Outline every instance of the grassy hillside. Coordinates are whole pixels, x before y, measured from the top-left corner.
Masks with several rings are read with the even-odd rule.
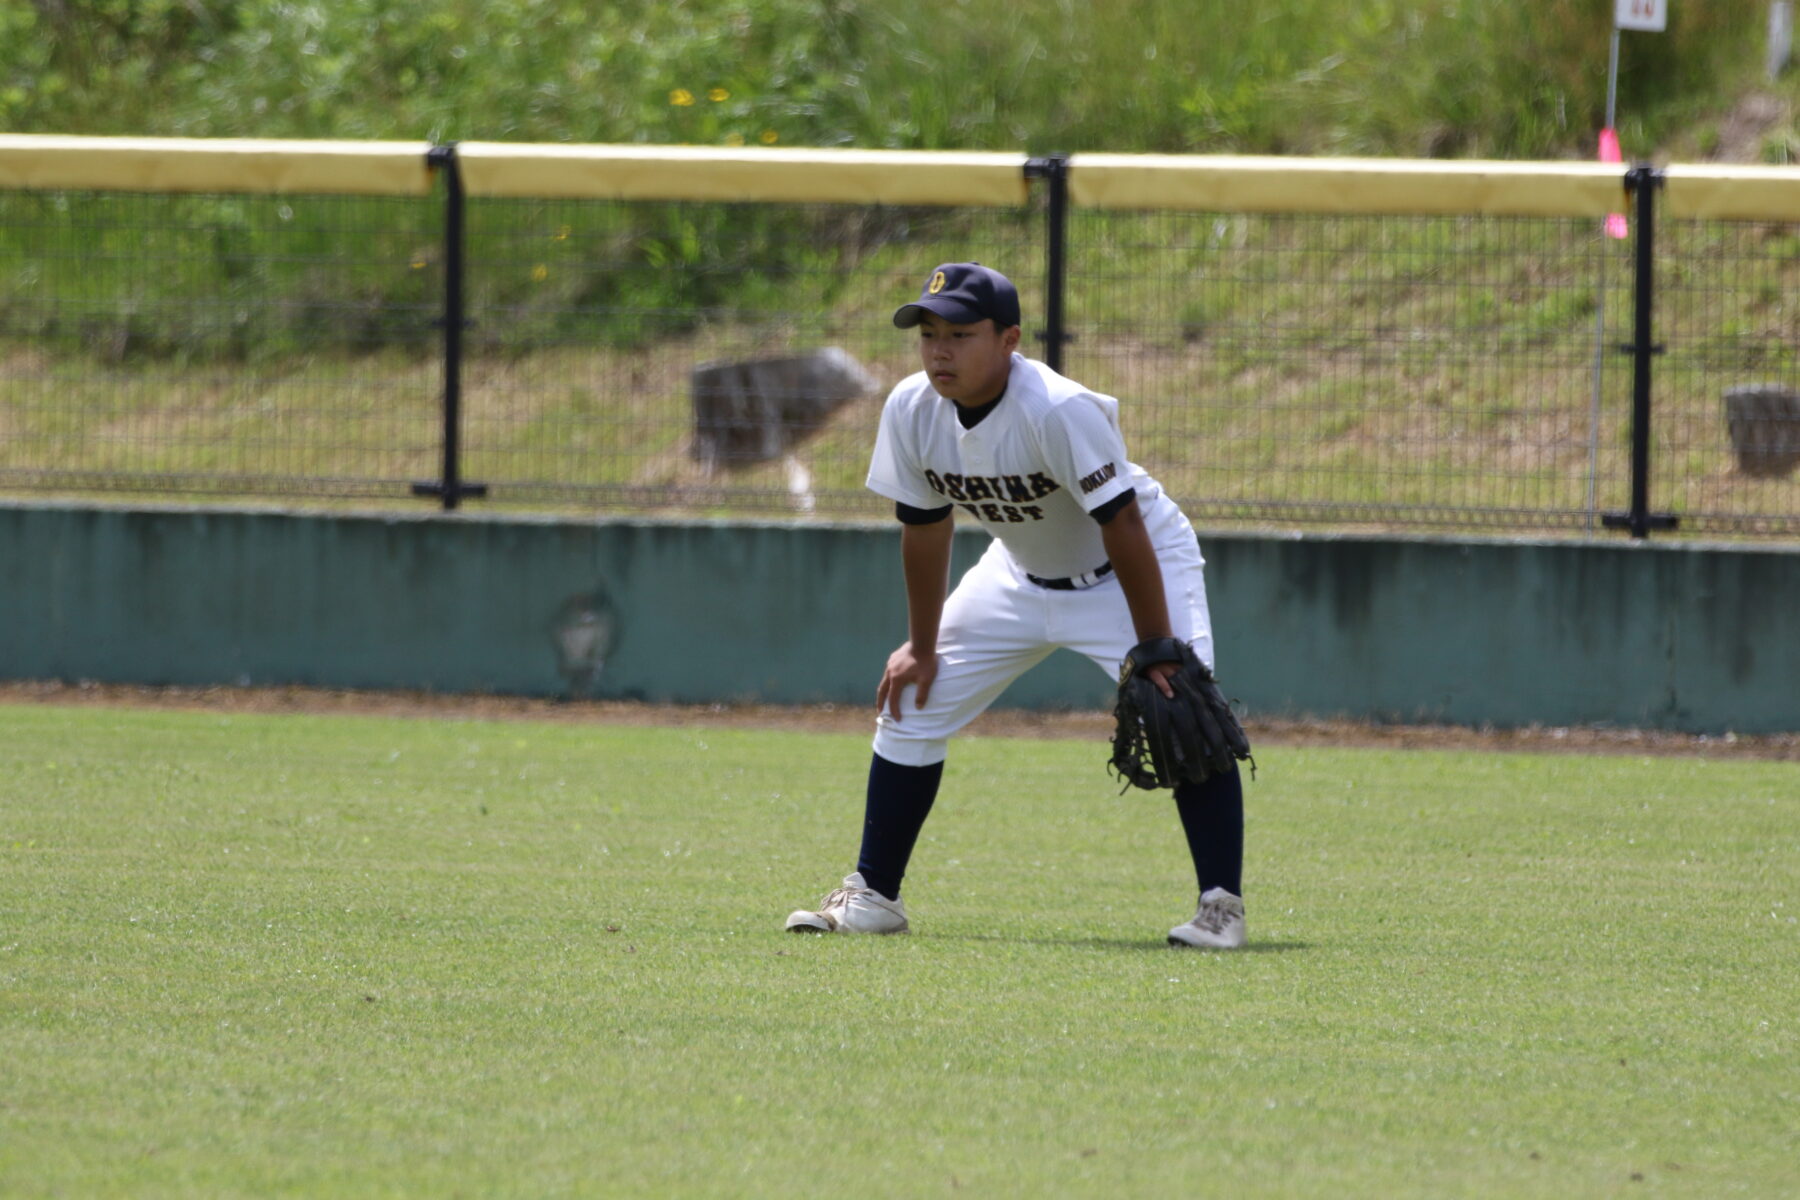
[[[661,0],[588,6],[539,0],[340,0],[308,6],[282,0],[205,4],[184,0],[37,0],[0,7],[0,129],[41,132],[231,136],[465,139],[1186,152],[1207,151],[1528,157],[1588,155],[1603,114],[1611,0],[1293,0],[1261,5],[1145,0],[1126,9],[1061,0],[898,6],[859,0]],[[1674,3],[1668,35],[1628,34],[1621,65],[1620,122],[1628,147],[1660,144],[1708,112],[1720,112],[1761,61],[1766,0]]]
[[[900,9],[847,0],[561,5],[526,0],[203,4],[184,0],[40,0],[0,8],[0,129],[42,132],[891,147],[1589,158],[1603,114],[1610,3],[1303,0],[1257,6],[1151,0],[1117,11],[1067,0]],[[1607,365],[1606,413],[1590,413],[1595,260],[1621,252],[1586,225],[1549,250],[1502,225],[1248,222],[1134,231],[1124,218],[1076,270],[1124,282],[1080,288],[1072,366],[1087,381],[1171,414],[1142,430],[1149,459],[1185,496],[1583,509],[1595,475],[1618,486],[1625,425],[1615,414],[1624,367]],[[437,445],[438,202],[0,193],[0,470],[16,481],[41,469],[117,474],[407,480],[431,474]],[[889,381],[909,368],[881,313],[924,262],[952,254],[1029,269],[1041,259],[1039,214],[821,212],[818,206],[548,205],[486,201],[472,208],[472,361],[465,402],[471,477],[661,494],[712,489],[687,455],[687,370],[698,361],[840,342]],[[1721,494],[1686,498],[1685,510],[1793,512],[1788,483],[1738,479],[1716,428],[1717,386],[1749,376],[1792,377],[1796,318],[1782,300],[1800,276],[1791,238],[1774,228],[1713,275],[1698,249],[1671,248],[1662,310],[1677,333],[1658,403],[1698,447],[1657,470],[1660,481],[1693,477]],[[1785,162],[1800,148],[1794,80],[1761,81],[1766,0],[1673,4],[1670,33],[1624,36],[1618,120],[1628,156]],[[870,409],[852,404],[810,443],[802,466],[821,513],[861,504]],[[1343,340],[1378,312],[1449,347],[1353,370]],[[776,461],[730,480],[733,505],[755,489],[786,506],[795,467]],[[1707,365],[1684,368],[1682,337],[1714,347]],[[1256,339],[1273,328],[1306,354],[1272,351]],[[1228,446],[1229,473],[1195,454]],[[1624,341],[1622,292],[1606,313]]]
[[[1606,347],[1630,340],[1629,243],[1604,239],[1598,222],[1447,218],[1294,218],[1084,213],[1072,233],[1069,369],[1076,378],[1129,402],[1123,418],[1135,458],[1211,523],[1274,503],[1300,521],[1348,521],[1325,510],[1409,508],[1411,524],[1485,520],[1512,528],[1565,528],[1591,510],[1621,508],[1628,496],[1630,370],[1621,354],[1595,355],[1603,285]],[[707,263],[671,264],[672,229],[691,212],[632,208],[647,232],[622,238],[615,205],[479,205],[472,317],[462,389],[464,476],[494,486],[487,505],[863,516],[883,511],[862,486],[883,390],[918,365],[887,313],[913,290],[920,263],[956,255],[1005,264],[1021,273],[1032,351],[1042,306],[1038,220],[1000,212],[980,223],[957,211],[849,248],[715,239]],[[369,263],[283,248],[270,201],[250,231],[276,251],[254,259],[223,302],[187,303],[126,251],[89,265],[137,305],[110,312],[75,290],[66,306],[19,304],[8,321],[42,320],[36,335],[0,341],[0,482],[20,487],[34,469],[192,492],[314,493],[405,496],[407,482],[436,474],[441,389],[430,286],[441,278],[390,254]],[[1800,287],[1800,239],[1783,227],[1679,223],[1663,228],[1658,313],[1656,502],[1687,515],[1800,514],[1800,480],[1747,477],[1737,470],[1721,416],[1721,390],[1757,380],[1796,380],[1800,314],[1786,299]],[[696,455],[691,372],[699,364],[807,351],[841,346],[879,382],[784,455],[720,472]],[[120,212],[158,261],[209,263],[217,250],[201,222],[219,201],[197,197],[181,237]],[[289,310],[269,292],[294,263],[308,271],[313,300]],[[769,224],[830,226],[817,208],[769,206]],[[418,290],[417,304],[362,302],[388,276]],[[295,225],[324,229],[334,215],[295,201]],[[719,303],[720,279],[740,289]]]

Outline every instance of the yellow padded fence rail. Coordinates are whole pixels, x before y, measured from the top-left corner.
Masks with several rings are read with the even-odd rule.
[[[1625,205],[1624,168],[1605,164],[1225,156],[1093,155],[1077,155],[1070,161],[1070,199],[1076,206],[1090,208],[1329,214],[1499,215],[1547,217],[1603,216]]]
[[[1665,169],[1664,198],[1659,201],[1659,213],[1671,218],[1800,222],[1800,167],[1705,164],[1701,165],[1671,165]]]
[[[183,193],[338,194],[416,196],[430,193],[433,173],[427,163],[429,142],[396,142],[80,137],[48,135],[0,135],[0,190],[87,190]]]
[[[1028,202],[1027,157],[1019,153],[539,144],[464,142],[454,149],[464,188],[471,197],[772,202],[1015,207]],[[1628,209],[1624,166],[1599,163],[1081,154],[1069,159],[1069,199],[1078,208],[1277,213],[1593,217]],[[0,134],[0,189],[425,196],[433,187],[430,143],[236,139],[127,138]],[[1800,222],[1800,167],[1678,164],[1666,167],[1658,211],[1671,218]]]
[[[859,150],[746,149],[615,145],[541,145],[470,142],[457,145],[457,161],[469,196],[718,201],[803,202],[898,205],[953,205],[1016,207],[1027,202],[1026,157],[1016,153],[930,152]]]

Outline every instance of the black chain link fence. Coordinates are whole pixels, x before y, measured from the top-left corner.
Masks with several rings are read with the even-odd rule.
[[[264,497],[407,497],[406,479],[432,473],[440,428],[441,203],[384,198],[229,196],[0,192],[0,489],[11,492]]]
[[[0,493],[419,503],[411,485],[439,474],[446,371],[460,376],[461,478],[487,487],[481,510],[867,519],[888,508],[861,487],[883,395],[916,366],[913,339],[889,321],[938,261],[978,259],[1013,275],[1026,303],[1025,351],[1046,357],[1047,219],[1039,189],[1018,209],[784,203],[469,199],[461,268],[467,301],[462,361],[444,362],[444,199],[0,191]],[[1291,215],[1074,210],[1067,221],[1064,372],[1118,398],[1132,452],[1205,526],[1591,533],[1630,499],[1632,244],[1587,218]],[[1659,221],[1652,500],[1688,533],[1790,537],[1800,533],[1800,381],[1796,376],[1800,227],[1782,223]]]

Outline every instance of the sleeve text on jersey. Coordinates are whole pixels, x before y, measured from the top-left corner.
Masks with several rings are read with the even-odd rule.
[[[1105,466],[1081,478],[1079,482],[1083,494],[1090,494],[1108,481],[1116,477],[1117,473],[1116,463],[1108,462]]]

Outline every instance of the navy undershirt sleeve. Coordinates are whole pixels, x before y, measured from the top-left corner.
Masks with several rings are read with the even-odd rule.
[[[1090,512],[1089,515],[1097,522],[1102,525],[1109,523],[1111,519],[1129,503],[1134,503],[1136,499],[1135,489],[1127,489]]]
[[[895,504],[895,514],[898,520],[905,524],[914,525],[924,525],[936,523],[949,517],[952,512],[952,506],[947,504],[939,508],[929,509],[914,507],[898,501]]]

